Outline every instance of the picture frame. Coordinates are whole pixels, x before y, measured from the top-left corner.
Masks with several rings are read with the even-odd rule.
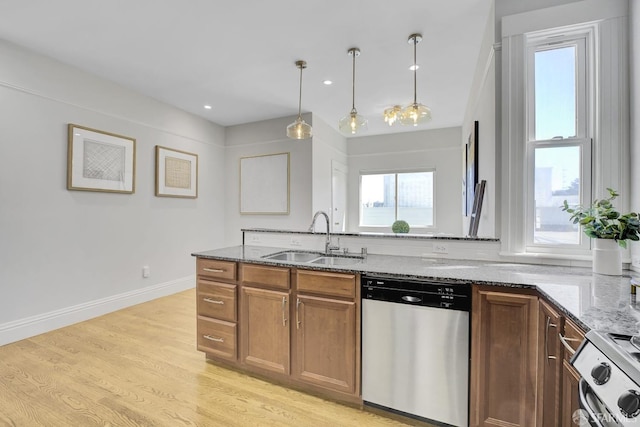
[[[157,145],[155,148],[156,166],[155,183],[155,196],[160,197],[191,198],[197,198],[198,194],[198,155],[196,154]]]
[[[478,137],[479,125],[479,121],[474,121],[472,129],[469,135],[467,144],[466,169],[466,208],[467,216],[470,215],[474,204],[475,192],[476,185],[478,182],[478,146],[479,142]]]
[[[135,190],[136,152],[136,139],[75,124],[68,124],[67,182],[67,190],[106,192],[133,194]]]
[[[290,152],[283,153],[269,154],[240,158],[240,214],[267,215],[288,215],[290,207]]]

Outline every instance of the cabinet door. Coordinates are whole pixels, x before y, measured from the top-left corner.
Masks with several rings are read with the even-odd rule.
[[[550,305],[542,299],[539,302],[539,347],[538,352],[539,356],[538,369],[538,402],[540,426],[556,426],[560,424],[561,402],[562,356],[562,345],[557,335],[562,329],[563,317]]]
[[[569,362],[575,352],[584,338],[584,332],[569,320],[565,320],[563,337],[567,345],[563,347],[562,392],[562,410],[561,425],[564,427],[572,427],[576,425],[572,420],[572,416],[575,411],[579,409],[579,390],[578,390],[580,375]]]
[[[290,337],[289,326],[290,296],[289,292],[283,292],[247,287],[243,287],[241,302],[242,307],[241,328],[241,338],[242,342],[241,351],[243,363],[269,371],[288,375],[290,371]]]
[[[530,427],[536,425],[536,398],[538,307],[538,296],[516,293],[490,291],[474,286],[472,319],[471,406],[471,426],[497,426]]]
[[[563,360],[562,381],[562,406],[561,427],[575,427],[576,424],[573,421],[572,416],[579,408],[579,393],[578,389],[580,378],[580,374],[571,366],[567,360]]]
[[[296,300],[295,314],[296,330],[296,354],[294,365],[294,375],[300,380],[320,386],[349,393],[355,393],[356,369],[356,306],[354,302],[299,295]]]

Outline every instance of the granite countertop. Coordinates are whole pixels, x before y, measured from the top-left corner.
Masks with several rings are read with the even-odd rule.
[[[410,278],[445,279],[461,282],[508,287],[536,289],[586,331],[592,329],[615,333],[632,335],[640,333],[640,301],[636,303],[630,292],[630,276],[609,276],[593,274],[590,268],[566,267],[481,261],[473,261],[371,254],[351,265],[319,266],[306,263],[268,260],[262,257],[277,252],[291,250],[286,248],[250,246],[244,245],[193,253],[196,257],[311,269],[387,275]]]

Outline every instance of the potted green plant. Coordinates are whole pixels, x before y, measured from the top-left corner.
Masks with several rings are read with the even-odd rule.
[[[606,188],[609,194],[608,198],[594,200],[590,206],[586,207],[581,206],[571,207],[565,199],[561,210],[571,214],[570,219],[574,224],[580,224],[585,234],[594,239],[593,262],[593,271],[600,274],[621,275],[621,260],[620,247],[627,248],[627,240],[636,241],[640,240],[640,214],[633,212],[622,214],[614,207],[612,201],[620,195],[614,189]]]

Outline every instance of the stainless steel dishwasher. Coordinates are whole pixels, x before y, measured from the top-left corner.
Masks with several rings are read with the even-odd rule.
[[[469,343],[471,288],[469,284],[439,282],[378,276],[362,276],[362,396],[365,404],[445,426],[468,426],[469,390]]]

